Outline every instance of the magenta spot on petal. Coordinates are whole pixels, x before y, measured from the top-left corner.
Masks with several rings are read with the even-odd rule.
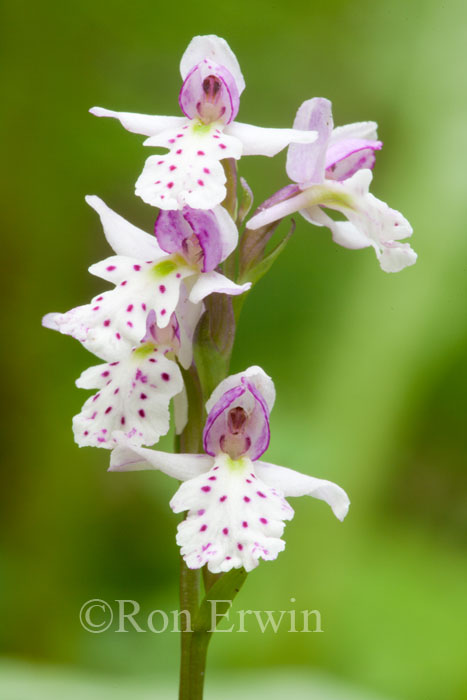
[[[162,309],[160,313],[162,314],[160,315],[165,315],[166,313],[166,309]]]
[[[161,374],[161,378],[165,381],[169,381],[170,377],[171,376],[167,373],[165,372]]]
[[[262,498],[266,498],[266,496],[263,492],[259,491],[257,491],[257,495],[261,497]]]
[[[135,271],[139,271],[141,270],[141,266],[137,264],[136,264],[132,266]]]
[[[206,155],[205,154],[205,152],[201,150],[198,150],[197,153],[197,155],[202,156]]]
[[[177,134],[177,138],[182,138],[184,135],[180,133],[181,134]]]
[[[202,491],[207,493],[208,492],[212,489],[211,488],[210,486],[205,486],[201,487],[201,489]]]
[[[147,395],[143,393],[140,394],[140,398],[141,400],[145,400],[147,399]]]
[[[105,371],[101,373],[101,376],[105,377],[109,376],[110,372],[109,371]]]
[[[89,431],[84,431],[84,435],[87,436],[89,433]]]
[[[133,327],[133,323],[130,321],[128,321],[127,324],[127,326],[131,328]]]
[[[110,406],[106,408],[105,413],[106,414],[110,413],[112,409],[112,406]]]
[[[131,312],[132,311],[134,307],[133,308],[133,304],[129,304],[131,305],[128,305],[126,310],[127,312]]]
[[[176,154],[180,154],[182,153],[182,149],[178,149],[176,152]]]
[[[121,418],[121,421],[120,421],[122,425],[124,425],[126,421],[125,417],[123,415]]]
[[[106,270],[110,272],[111,271],[115,270],[116,268],[116,266],[112,265],[106,267]]]
[[[220,138],[220,136],[215,134],[214,133],[213,138],[218,139]]]
[[[142,303],[141,306],[143,311],[146,311],[146,307],[147,308],[145,303]]]
[[[254,479],[256,479],[256,477],[254,473],[250,473],[250,476]]]
[[[121,286],[125,286],[127,284],[127,280],[125,280],[121,282]]]
[[[250,484],[253,482],[249,479],[246,479],[246,483]]]
[[[210,174],[210,169],[205,167],[204,169],[203,167],[203,172],[207,174]]]
[[[157,162],[157,165],[160,165],[164,163],[164,160],[161,160]]]
[[[221,496],[219,500],[221,501],[219,502],[223,502],[227,499],[227,495],[222,495],[224,496]]]
[[[175,139],[173,138],[171,139],[169,139],[169,143],[175,143]]]
[[[248,526],[248,522],[247,521],[243,521],[242,523],[242,527],[245,528],[249,527]]]
[[[181,278],[181,273],[176,273],[176,277],[179,278]]]
[[[96,301],[101,301],[103,300],[103,296],[101,296],[97,298]]]
[[[171,165],[169,169],[170,171],[174,171],[177,167],[178,166],[172,165]]]
[[[248,496],[244,496],[243,500],[247,503],[251,501],[251,500]]]
[[[165,195],[161,195],[160,197],[161,199],[165,199]]]
[[[215,476],[210,476],[209,479],[210,481],[214,481],[218,478]]]
[[[99,310],[100,307],[98,306],[96,306],[91,310],[95,311]]]
[[[106,327],[110,326],[111,321],[110,319],[106,319],[103,324]]]
[[[200,186],[204,186],[204,184],[203,180],[199,179],[197,180],[199,181],[197,181]]]
[[[119,334],[118,332],[115,334],[117,339],[120,340],[121,338],[120,332]]]
[[[95,419],[97,415],[97,411],[96,411],[92,414],[91,419],[93,420]]]
[[[173,182],[169,182],[168,184],[167,182],[167,188],[171,189],[174,185],[174,183]]]
[[[205,509],[202,509],[198,510],[198,515],[201,516],[205,513]]]
[[[154,358],[150,358],[149,360],[151,363],[155,363],[158,361]]]
[[[95,401],[100,397],[100,393],[97,394],[93,397],[93,401]]]
[[[242,551],[243,549],[243,545],[240,543],[238,543],[237,546],[238,550]]]
[[[222,149],[226,149],[226,145],[222,143],[220,143],[219,146]]]
[[[262,517],[261,516],[260,521],[263,524],[267,524],[268,522],[268,520],[266,518]]]
[[[219,466],[215,466],[213,469],[213,471],[220,469],[219,468]]]
[[[200,527],[200,532],[203,532],[207,530],[207,526],[208,525],[204,524]]]
[[[114,395],[118,394],[119,392],[119,388],[117,387],[114,391]]]
[[[140,417],[144,418],[145,416],[146,415],[144,410],[142,409],[141,408],[138,412],[140,416]]]
[[[222,531],[224,535],[228,535],[229,530],[228,529],[226,526]]]
[[[159,288],[160,293],[165,293],[166,289],[165,285],[160,285]]]
[[[225,558],[226,560],[230,560],[232,558],[230,556],[226,556]]]
[[[106,438],[104,437],[98,437],[98,442],[102,443],[106,441]]]
[[[158,180],[153,183],[156,185],[157,185],[161,183],[161,180]]]

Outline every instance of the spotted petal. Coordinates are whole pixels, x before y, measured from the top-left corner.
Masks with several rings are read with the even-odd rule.
[[[146,161],[144,168],[136,184],[136,194],[149,204],[165,209],[181,209],[187,205],[195,209],[211,209],[222,202],[226,194],[226,177],[220,160],[227,158],[239,159],[242,153],[242,146],[239,140],[222,132],[217,123],[205,125],[198,122],[185,119],[185,124],[179,129],[166,131],[145,141],[146,146],[169,148],[168,154],[150,156]]]
[[[99,392],[87,400],[80,413],[72,419],[75,439],[79,446],[91,446],[112,449],[115,445],[113,434],[115,430],[123,431],[125,436],[135,444],[153,445],[168,432],[170,424],[169,401],[183,390],[183,381],[179,368],[175,362],[167,358],[150,342],[132,350],[123,360],[88,368],[76,382],[78,387],[88,389],[99,389]]]
[[[206,564],[211,572],[218,573],[243,566],[248,572],[256,567],[260,559],[273,560],[286,545],[280,538],[284,528],[284,521],[293,518],[293,510],[279,492],[265,484],[255,473],[255,464],[246,458],[234,461],[226,455],[218,455],[210,471],[183,483],[170,502],[171,508],[177,513],[188,510],[188,516],[178,527],[177,542],[181,548],[181,553],[189,568],[199,568]]]

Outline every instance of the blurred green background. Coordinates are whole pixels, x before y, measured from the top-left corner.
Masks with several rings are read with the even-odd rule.
[[[108,452],[76,448],[70,422],[86,397],[72,382],[94,359],[76,342],[39,327],[42,314],[84,303],[102,287],[85,269],[109,253],[96,216],[84,203],[84,194],[97,194],[132,222],[151,230],[156,212],[133,195],[133,185],[149,152],[117,123],[93,118],[86,112],[92,105],[137,112],[178,115],[179,60],[192,35],[212,32],[225,37],[237,55],[247,82],[238,119],[264,126],[290,126],[299,103],[314,95],[332,99],[336,124],[375,118],[385,145],[377,160],[373,193],[404,213],[413,225],[418,264],[394,276],[382,273],[371,250],[348,251],[333,244],[328,230],[312,228],[301,219],[284,255],[247,301],[238,333],[233,370],[259,363],[274,378],[278,393],[267,460],[336,481],[347,490],[353,503],[345,524],[338,523],[324,504],[308,499],[295,500],[296,517],[286,529],[287,548],[276,562],[262,564],[251,574],[235,606],[263,610],[319,608],[324,634],[260,633],[253,624],[248,634],[217,634],[209,653],[208,698],[271,697],[418,700],[465,700],[467,696],[467,545],[467,493],[465,436],[467,256],[465,155],[467,150],[466,13],[464,2],[384,0],[210,3],[135,1],[27,2],[3,3],[2,40],[3,231],[4,431],[0,549],[0,698],[7,700],[65,697],[175,697],[179,642],[177,634],[88,634],[79,626],[78,609],[89,598],[138,600],[144,611],[177,607],[178,556],[174,538],[177,521],[167,506],[176,485],[161,473],[107,474]],[[244,158],[240,166],[259,203],[286,182],[283,154],[274,159]]]

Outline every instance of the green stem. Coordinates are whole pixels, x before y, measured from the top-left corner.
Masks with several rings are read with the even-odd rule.
[[[179,700],[191,700],[192,696],[190,672],[190,657],[192,645],[192,623],[198,612],[200,588],[200,571],[189,569],[186,565],[182,557],[180,557],[180,611],[188,610],[188,619],[186,615],[180,615],[181,633],[181,654],[179,688]],[[203,399],[198,375],[193,365],[188,371],[184,372],[184,380],[189,408],[188,421],[184,430],[176,442],[176,452],[198,453],[202,451],[201,440],[204,412]]]

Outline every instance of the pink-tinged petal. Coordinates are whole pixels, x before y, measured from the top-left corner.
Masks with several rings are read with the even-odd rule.
[[[271,411],[274,405],[276,396],[275,387],[273,381],[264,371],[260,366],[252,366],[237,374],[231,375],[219,383],[219,384],[214,390],[206,403],[206,410],[209,413],[221,398],[223,394],[234,387],[242,384],[242,380],[246,379],[248,383],[253,385],[260,394],[264,397],[269,411]]]
[[[366,235],[358,230],[353,224],[348,221],[335,221],[318,206],[315,206],[308,209],[300,210],[300,214],[308,221],[317,226],[325,226],[331,230],[333,241],[339,245],[351,249],[362,249],[371,246],[371,242]]]
[[[194,67],[202,61],[208,59],[224,67],[231,73],[235,80],[239,95],[245,89],[245,83],[237,58],[225,40],[215,35],[207,35],[203,36],[197,36],[193,38],[184,53],[180,65],[180,72],[184,81]]]
[[[309,189],[289,198],[279,202],[268,208],[260,211],[251,218],[246,225],[248,229],[256,230],[285,217],[291,215],[300,210],[308,208],[314,202],[310,194],[313,188]]]
[[[97,196],[85,196],[86,201],[99,215],[103,228],[105,236],[109,244],[118,255],[128,256],[138,258],[145,260],[149,259],[154,260],[163,254],[155,238],[149,234],[134,226],[112,210]]]
[[[192,236],[193,231],[183,214],[183,210],[161,210],[156,220],[154,232],[161,249],[167,253],[183,253],[183,244],[185,240]]]
[[[160,471],[178,480],[184,481],[195,478],[209,470],[213,464],[213,459],[205,455],[189,454],[175,454],[157,451],[140,447],[134,445],[120,433],[115,433],[114,437],[118,446],[112,451],[109,471],[129,471],[152,470]]]
[[[143,170],[136,184],[136,193],[147,203],[165,210],[172,209],[183,209],[186,205],[196,209],[211,209],[222,202],[226,193],[225,183],[226,177],[220,161],[226,158],[240,159],[242,151],[241,141],[225,134],[217,124],[206,125],[196,122],[187,122],[181,130],[167,131],[144,142],[146,146],[169,148],[169,153],[151,156],[147,159]]]
[[[238,112],[240,104],[239,94],[235,80],[230,72],[224,67],[206,58],[192,69],[186,78],[181,89],[179,97],[179,105],[184,114],[191,119],[199,119],[206,124],[217,121],[227,124],[233,120]]]
[[[326,178],[341,181],[347,179],[360,169],[372,169],[375,162],[375,151],[381,149],[383,145],[381,141],[373,141],[362,139],[343,139],[330,146],[327,151],[326,156]]]
[[[162,249],[170,253],[180,253],[191,266],[197,267],[203,272],[209,272],[215,269],[235,247],[238,240],[238,232],[232,219],[222,206],[218,206],[215,210],[203,210],[186,207],[182,210],[161,210],[155,223],[155,234]]]
[[[264,128],[254,126],[238,122],[233,122],[224,128],[224,133],[240,141],[244,147],[242,153],[244,156],[251,155],[260,155],[272,157],[281,151],[291,143],[313,143],[317,137],[317,132],[304,131],[292,129]]]
[[[286,545],[281,538],[286,521],[293,517],[293,509],[277,491],[264,483],[256,476],[254,463],[246,458],[234,461],[226,455],[219,455],[212,463],[212,469],[207,473],[184,482],[173,497],[170,504],[173,511],[177,513],[188,510],[187,518],[178,526],[177,541],[188,567],[193,569],[200,568],[206,564],[211,572],[218,573],[243,566],[248,572],[257,566],[260,559],[273,560]]]
[[[169,129],[177,129],[187,122],[185,117],[160,116],[114,111],[99,107],[94,107],[89,110],[91,114],[100,117],[110,117],[118,119],[123,127],[129,131],[147,136],[153,136]]]
[[[127,356],[118,361],[89,368],[81,376],[76,383],[78,387],[88,389],[99,389],[98,393],[88,399],[79,414],[73,418],[73,427],[75,439],[79,446],[91,446],[111,449],[116,445],[112,435],[116,431],[123,431],[124,435],[136,445],[152,445],[168,432],[170,425],[169,403],[171,399],[183,390],[183,381],[179,367],[174,361],[168,359],[153,344],[147,343],[130,351]]]
[[[362,139],[374,141],[378,139],[377,134],[377,123],[373,121],[367,121],[365,122],[358,122],[336,127],[333,131],[330,138],[330,146],[341,140],[352,139]]]
[[[204,299],[209,295],[213,293],[221,293],[231,295],[238,295],[243,293],[251,288],[251,283],[247,283],[240,285],[235,283],[223,275],[215,271],[200,274],[193,286],[189,295],[189,300],[193,303],[198,303]]]
[[[294,497],[308,495],[326,502],[331,508],[335,516],[342,521],[348,513],[350,501],[345,491],[333,482],[312,477],[287,468],[259,461],[255,465],[256,473],[268,486],[274,488],[279,493],[287,497]]]
[[[324,179],[326,152],[333,128],[332,109],[331,102],[324,98],[314,98],[304,102],[298,110],[294,123],[294,129],[299,129],[311,131],[316,131],[318,136],[314,143],[302,144],[292,143],[288,150],[286,170],[290,179],[300,184],[302,188],[314,184],[321,183]]]
[[[391,241],[384,242],[381,250],[376,250],[377,256],[383,271],[390,273],[393,272],[398,272],[407,267],[415,264],[417,259],[417,255],[410,246],[410,244]]]
[[[248,382],[244,375],[238,384],[225,392],[209,412],[203,434],[203,443],[205,451],[213,456],[223,452],[229,454],[233,460],[241,456],[246,456],[253,460],[258,459],[268,448],[270,439],[269,418],[269,408],[264,398],[253,383]]]

